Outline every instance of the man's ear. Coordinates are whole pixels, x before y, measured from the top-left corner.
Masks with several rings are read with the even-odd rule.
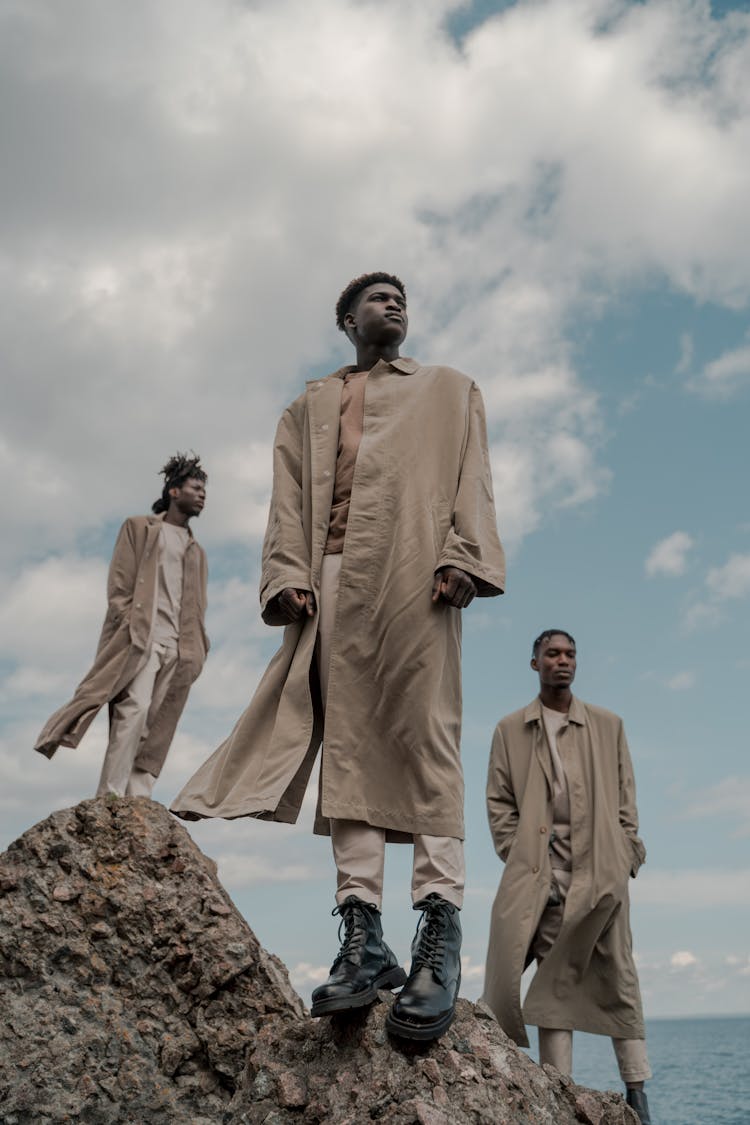
[[[536,658],[532,657],[531,661],[530,662],[530,666],[532,670],[537,671],[539,670],[538,665]]]

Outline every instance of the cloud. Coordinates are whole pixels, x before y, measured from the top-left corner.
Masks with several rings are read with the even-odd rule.
[[[243,853],[224,853],[216,857],[220,879],[227,889],[234,892],[262,883],[300,883],[327,877],[328,872],[319,870],[308,864],[279,864],[277,860],[262,856]]]
[[[710,570],[706,579],[706,584],[712,596],[721,601],[738,598],[744,598],[750,595],[750,554],[733,553],[724,565]]]
[[[736,835],[741,837],[750,836],[750,777],[734,775],[725,778],[713,785],[701,790],[685,808],[683,816],[689,819],[699,819],[709,817],[719,817],[725,822],[736,820],[741,823]]]
[[[643,870],[631,889],[632,899],[641,907],[700,910],[713,909],[717,907],[736,908],[750,899],[750,868],[740,868],[735,870],[719,869]]]
[[[679,576],[685,572],[687,564],[687,555],[694,545],[694,539],[687,533],[683,531],[676,531],[655,544],[648,556],[645,563],[645,572],[650,578],[658,575]]]
[[[14,562],[28,550],[71,549],[106,520],[142,509],[153,497],[156,469],[174,448],[198,448],[210,472],[209,504],[200,525],[208,547],[257,541],[265,522],[271,436],[280,409],[322,365],[333,367],[348,351],[332,324],[332,304],[345,281],[371,263],[397,269],[408,278],[413,329],[409,348],[427,360],[452,361],[479,377],[487,398],[502,525],[511,544],[537,529],[551,510],[588,503],[607,488],[600,407],[575,370],[569,338],[571,320],[602,313],[610,294],[644,276],[661,276],[696,299],[741,304],[750,294],[750,265],[737,248],[748,241],[748,102],[741,79],[750,58],[744,15],[712,21],[708,4],[628,6],[616,0],[556,1],[507,8],[456,43],[445,29],[452,3],[382,5],[375,29],[365,6],[345,0],[263,0],[248,6],[225,0],[175,0],[96,11],[80,1],[67,6],[32,0],[0,16],[4,101],[15,106],[4,137],[4,255],[0,263],[0,303],[8,388],[0,446],[0,468],[14,486],[3,495],[3,553]],[[377,97],[356,79],[363,73],[379,74]],[[407,69],[419,97],[404,96],[402,78]]]
[[[684,615],[685,626],[690,629],[717,624],[723,620],[726,603],[731,600],[747,598],[750,594],[750,554],[732,553],[725,564],[709,569],[705,582],[708,598],[696,602],[688,608]]]
[[[331,968],[325,964],[317,966],[307,962],[299,962],[289,969],[290,982],[297,992],[307,993],[327,979]]]
[[[688,385],[691,389],[700,391],[709,396],[727,399],[750,381],[750,343],[726,352],[707,364],[700,376],[690,381]]]
[[[689,951],[676,951],[670,958],[670,965],[675,969],[684,969],[693,967],[699,965],[699,960],[694,954]]]
[[[694,687],[696,680],[696,676],[694,672],[690,671],[683,671],[674,675],[666,681],[666,686],[673,691],[684,691],[689,690]]]

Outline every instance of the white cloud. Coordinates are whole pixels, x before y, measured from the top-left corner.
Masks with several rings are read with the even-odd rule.
[[[685,969],[697,966],[699,962],[697,957],[689,951],[677,951],[670,957],[670,965],[676,969]]]
[[[310,865],[302,863],[290,864],[279,864],[276,858],[242,853],[229,853],[216,856],[220,880],[231,893],[262,883],[306,883],[313,879],[323,879],[328,877],[328,871],[317,869]]]
[[[691,629],[718,624],[724,619],[727,601],[745,598],[750,595],[750,554],[732,553],[725,564],[710,569],[705,580],[708,597],[704,600],[699,600],[689,606],[684,615],[685,628]]]
[[[666,682],[666,686],[673,691],[683,691],[690,690],[696,684],[696,676],[694,672],[690,671],[683,671],[672,676]]]
[[[695,541],[689,534],[683,531],[676,531],[655,544],[648,556],[645,563],[645,572],[650,577],[658,575],[677,576],[681,575],[686,571],[688,553],[693,548]]]
[[[730,599],[747,597],[750,593],[750,554],[733,553],[724,565],[710,570],[706,579],[706,584],[712,596],[721,601]]]
[[[750,381],[750,344],[727,351],[707,364],[700,376],[690,381],[689,387],[711,396],[723,398],[728,397]]]
[[[644,868],[631,888],[631,896],[641,907],[645,906],[672,909],[704,910],[719,907],[736,907],[750,901],[750,868],[728,869],[695,869],[665,870]]]
[[[740,824],[738,836],[750,836],[750,777],[733,775],[703,789],[685,808],[684,817],[691,818],[720,817],[723,822],[738,820]]]
[[[692,365],[694,353],[694,342],[691,333],[685,333],[680,336],[680,354],[678,362],[675,369],[678,374],[686,374],[690,369]]]
[[[449,360],[477,375],[485,388],[501,483],[523,481],[521,496],[498,496],[511,542],[535,529],[551,508],[586,502],[606,488],[607,472],[599,465],[600,409],[574,372],[566,335],[570,317],[604,308],[610,290],[655,272],[698,299],[740,303],[750,292],[750,267],[736,248],[748,241],[748,102],[741,79],[750,58],[745,17],[711,21],[708,4],[623,6],[618,0],[556,0],[512,7],[474,29],[458,50],[442,24],[453,4],[385,3],[374,28],[367,9],[349,0],[266,0],[242,8],[226,0],[169,0],[95,12],[79,2],[67,7],[31,0],[7,13],[2,62],[19,129],[6,137],[5,238],[0,280],[9,387],[0,468],[14,484],[4,520],[3,552],[73,546],[81,533],[149,502],[156,468],[172,448],[192,445],[201,452],[212,476],[208,507],[200,526],[208,545],[257,539],[264,525],[269,469],[267,450],[279,410],[321,360],[332,364],[348,350],[331,325],[331,305],[346,279],[383,256],[410,281],[414,351],[427,359]],[[407,69],[419,97],[404,96],[402,77]],[[377,97],[357,76],[378,73]],[[529,471],[527,449],[546,452]]]
[[[289,969],[290,982],[298,992],[303,993],[324,982],[328,977],[330,970],[329,965],[314,965],[307,962],[299,962]]]

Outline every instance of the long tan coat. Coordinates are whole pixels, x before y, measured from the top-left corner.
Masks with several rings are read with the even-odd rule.
[[[424,367],[406,358],[378,362],[368,375],[364,411],[364,432],[357,458],[340,579],[335,634],[332,645],[316,831],[327,832],[329,818],[355,819],[386,828],[390,838],[417,833],[463,837],[463,783],[459,752],[461,720],[460,649],[461,611],[430,601],[435,568],[451,564],[472,574],[482,597],[502,593],[505,559],[497,535],[483,408],[479,391],[469,378],[447,367]],[[284,640],[235,730],[186,785],[171,807],[186,818],[253,816],[295,822],[322,735],[322,715],[314,663],[317,616],[286,627]],[[335,475],[343,371],[307,384],[307,391],[282,415],[275,441],[273,494],[263,553],[261,608],[267,624],[281,624],[276,598],[285,587],[312,589],[317,599]]]
[[[59,745],[76,747],[101,707],[114,700],[145,663],[153,629],[158,578],[158,539],[164,515],[129,517],[120,529],[110,565],[107,588],[108,606],[93,665],[78,687],[73,698],[50,717],[37,739],[35,749],[51,759]],[[205,553],[191,533],[183,564],[183,586],[178,645],[179,661],[164,702],[139,751],[135,764],[156,776],[160,773],[191,686],[203,667],[209,646],[204,626],[206,602],[207,566]]]
[[[527,707],[502,719],[494,732],[488,776],[487,799],[490,827],[495,847],[505,867],[493,908],[483,997],[504,1029],[519,1045],[528,1046],[524,1022],[548,1028],[574,1029],[621,1038],[645,1038],[638,980],[633,958],[629,918],[628,882],[645,859],[645,847],[639,838],[633,770],[621,719],[610,712],[573,698],[567,726],[558,735],[557,743],[568,781],[571,808],[572,876],[559,936],[534,976],[521,1013],[520,979],[530,957],[530,945],[549,895],[551,872],[548,846],[552,824],[553,767],[542,719],[541,703],[538,698]]]

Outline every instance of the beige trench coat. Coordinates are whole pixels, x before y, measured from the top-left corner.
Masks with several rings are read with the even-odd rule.
[[[409,358],[378,362],[368,376],[364,409],[364,432],[357,459],[343,556],[331,657],[316,832],[327,833],[329,818],[354,819],[385,828],[392,840],[416,833],[463,838],[463,784],[459,750],[461,722],[460,648],[461,611],[430,601],[435,569],[450,564],[472,574],[481,597],[502,593],[505,562],[497,533],[481,394],[469,378],[447,367],[423,367]],[[295,822],[322,736],[322,714],[314,660],[317,620],[317,616],[285,627],[284,641],[231,735],[183,788],[171,808],[185,818],[253,816]],[[261,608],[266,624],[281,624],[276,598],[285,587],[312,589],[317,600],[335,476],[343,371],[313,382],[282,416],[275,440],[273,494],[263,553]]]
[[[568,723],[556,741],[569,783],[573,872],[559,936],[534,976],[521,1013],[520,979],[530,957],[530,945],[550,893],[551,873],[548,844],[552,823],[553,768],[542,720],[541,702],[537,697],[528,707],[502,719],[494,733],[487,785],[488,814],[493,841],[505,867],[493,908],[483,997],[507,1034],[523,1047],[528,1045],[524,1022],[543,1027],[580,1030],[620,1038],[645,1038],[638,980],[633,958],[629,916],[628,883],[645,859],[645,848],[639,837],[633,771],[622,722],[617,715],[573,698]]]
[[[72,699],[50,717],[38,738],[34,748],[51,759],[59,745],[76,747],[101,707],[112,702],[145,663],[153,629],[158,577],[158,539],[164,515],[129,517],[120,529],[109,569],[107,592],[108,606],[93,666],[79,685]],[[162,707],[138,753],[135,766],[159,776],[191,686],[203,667],[209,646],[204,626],[206,604],[207,566],[205,553],[191,534],[183,565],[183,587],[178,646],[179,662]]]

